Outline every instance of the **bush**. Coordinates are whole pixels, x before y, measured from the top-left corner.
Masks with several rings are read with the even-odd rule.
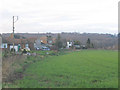
[[[23,53],[27,53],[27,50],[25,49],[21,52]]]
[[[51,56],[56,55],[58,54],[55,52],[53,52],[48,55],[53,55]]]
[[[13,49],[15,53],[15,48],[14,50],[12,47],[11,52],[13,52]]]

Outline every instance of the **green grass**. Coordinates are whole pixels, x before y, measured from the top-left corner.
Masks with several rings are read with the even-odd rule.
[[[118,86],[118,55],[117,51],[98,50],[82,50],[80,51],[72,52],[64,55],[56,56],[49,56],[49,57],[42,60],[40,60],[32,64],[28,67],[24,73],[24,77],[20,80],[15,81],[14,85],[10,86],[12,87],[17,86],[17,87],[26,88],[117,88]],[[38,57],[37,59],[39,59]]]

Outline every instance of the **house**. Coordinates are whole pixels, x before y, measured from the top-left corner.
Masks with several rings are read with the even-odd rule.
[[[24,48],[29,49],[29,45],[27,39],[13,39],[9,38],[7,39],[8,43],[8,47],[10,51],[13,49],[13,41],[14,43],[14,48],[16,52],[17,52]]]
[[[81,45],[81,49],[87,49],[87,46],[85,45]]]
[[[28,38],[23,38],[15,39],[17,38],[13,39],[13,35],[11,33],[11,36],[7,38],[3,38],[6,40],[3,40],[1,47],[1,48],[6,49],[11,51],[12,49],[13,51],[13,42],[14,44],[14,48],[16,52],[20,51],[22,49],[26,48],[31,50],[35,50],[37,48],[41,49],[45,48],[46,50],[47,47],[51,47],[54,42],[55,42],[55,38],[49,37],[50,36],[45,36],[38,38],[32,38],[34,37]]]
[[[55,43],[56,38],[54,38],[51,36],[42,36],[44,37],[40,37],[40,39],[42,43],[52,45],[54,43]]]
[[[2,50],[11,50],[13,47],[13,38],[11,33],[11,36],[7,38],[3,37],[2,38],[2,42],[1,46]],[[15,52],[16,51],[18,51],[18,48],[16,44],[16,40],[14,40],[15,45],[14,43]]]
[[[48,40],[47,42],[47,37],[45,36],[41,37],[40,38],[41,42],[45,44],[47,44]]]
[[[7,40],[4,38],[2,38],[2,41],[1,46],[2,50],[7,50],[8,48]]]
[[[35,40],[34,47],[36,50],[44,50],[42,49],[49,50],[47,48],[53,47],[52,46],[54,42],[55,44],[55,41],[56,39],[50,36],[42,36],[44,37],[40,37]]]
[[[36,39],[38,40],[35,40],[34,46],[36,50],[38,50],[42,49],[42,43],[40,39]]]
[[[16,52],[20,51],[22,49],[26,48],[27,49],[31,49],[30,46],[29,42],[31,42],[27,39],[18,39],[6,38],[7,42],[7,49],[11,51],[13,48],[13,42],[14,44],[14,48]],[[34,44],[34,43],[33,42],[33,44]]]
[[[32,38],[27,38],[29,46],[29,47],[31,50],[35,50],[35,40],[36,42],[37,38],[30,37]]]
[[[48,35],[47,38],[47,44],[50,46],[52,46],[53,42],[53,40],[52,36]]]
[[[34,49],[35,40],[38,38],[18,38],[20,39],[16,38],[13,38],[13,34],[11,34],[10,37],[2,38],[2,44],[0,45],[3,50],[6,49],[11,51],[13,48],[13,42],[14,44],[14,48],[16,52],[20,51],[22,49],[26,48],[27,49],[34,50],[35,48]]]
[[[69,41],[68,41],[67,40],[67,44],[66,48],[69,49],[71,46],[72,48],[73,42]]]
[[[52,43],[55,43],[56,38],[54,38],[51,36],[43,36],[45,37],[40,37],[41,42],[45,44],[46,44],[46,46],[50,47],[54,44]]]

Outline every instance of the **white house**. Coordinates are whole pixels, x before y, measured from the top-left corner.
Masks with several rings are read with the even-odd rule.
[[[69,50],[70,46],[71,48],[73,44],[72,42],[67,42],[67,46],[66,46]]]
[[[0,48],[5,49],[9,48],[8,47],[8,44],[6,40],[7,39],[2,38],[2,42],[0,46]]]
[[[14,45],[15,52],[19,51],[18,50],[18,45]],[[10,52],[11,50],[12,48],[13,50],[13,45],[10,45]]]
[[[8,44],[6,43],[2,43],[1,46],[1,48],[7,49],[8,48]]]

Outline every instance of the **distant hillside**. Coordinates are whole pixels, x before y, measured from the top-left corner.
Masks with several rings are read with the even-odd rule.
[[[117,47],[118,43],[118,37],[114,35],[110,34],[105,34],[91,33],[82,33],[84,34],[76,33],[61,33],[61,35],[62,39],[71,40],[71,41],[78,40],[83,44],[86,44],[87,39],[90,38],[91,42],[93,43],[96,48],[109,48],[107,47],[112,48],[110,47],[114,48]],[[51,35],[53,37],[57,37],[57,33],[17,33],[14,35],[26,38],[32,38],[30,37],[37,38],[44,36]],[[5,33],[1,35],[4,37],[8,37],[12,34],[8,33]]]

